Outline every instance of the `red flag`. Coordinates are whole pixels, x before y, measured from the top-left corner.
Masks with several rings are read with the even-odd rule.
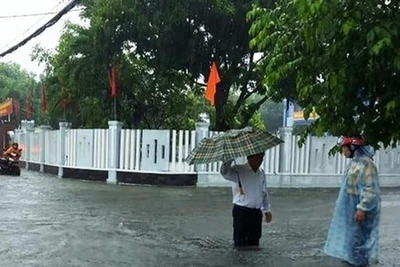
[[[206,91],[205,92],[205,97],[209,102],[210,100],[211,105],[214,105],[215,99],[214,97],[216,92],[216,85],[221,81],[220,78],[217,67],[215,62],[213,62],[212,65],[210,73],[208,78]]]
[[[20,117],[20,103],[19,99],[17,99],[13,100],[13,101],[15,112],[15,116],[17,121],[19,121]]]
[[[61,103],[61,105],[65,112],[67,105],[67,100],[68,94],[67,96],[67,91],[64,87],[62,90]]]
[[[109,75],[109,79],[111,91],[111,97],[115,98],[117,95],[117,78],[116,67],[113,65],[110,71]]]
[[[46,91],[45,85],[42,81],[41,96],[41,104],[42,112],[45,113],[47,112],[47,101],[46,94],[45,90]]]
[[[32,115],[32,103],[31,90],[29,90],[27,95],[26,104],[26,118],[30,120]]]

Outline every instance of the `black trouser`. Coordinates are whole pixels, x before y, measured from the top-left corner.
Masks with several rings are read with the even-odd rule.
[[[262,233],[262,213],[260,209],[256,209],[244,207],[238,205],[234,205],[232,213],[233,217],[233,235],[234,243],[236,247],[247,246],[258,246]]]

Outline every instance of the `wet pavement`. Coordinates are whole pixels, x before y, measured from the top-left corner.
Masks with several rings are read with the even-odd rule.
[[[273,208],[274,223],[263,226],[262,251],[238,252],[231,249],[232,224],[231,219],[231,192],[229,188],[188,188],[116,186],[99,183],[62,179],[39,173],[23,171],[21,177],[0,176],[0,233],[1,237],[0,252],[0,266],[12,267],[37,266],[93,266],[97,267],[154,266],[297,266],[346,266],[339,261],[325,256],[322,250],[337,193],[337,189],[321,190],[274,189],[270,191]],[[384,189],[381,234],[381,266],[400,266],[400,188]]]

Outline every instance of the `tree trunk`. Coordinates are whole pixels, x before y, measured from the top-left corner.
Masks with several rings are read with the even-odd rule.
[[[226,82],[227,81],[223,81],[217,85],[217,88],[215,96],[215,104],[216,114],[215,127],[214,127],[216,131],[225,131],[231,129],[227,120],[227,116],[231,114],[226,114],[225,109],[226,104],[229,96],[230,83]]]

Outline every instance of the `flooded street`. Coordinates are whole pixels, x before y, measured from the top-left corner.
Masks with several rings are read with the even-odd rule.
[[[262,250],[255,252],[237,252],[231,249],[232,226],[231,213],[231,192],[229,188],[208,189],[204,188],[188,188],[116,186],[99,183],[62,179],[40,173],[23,171],[21,177],[0,176],[0,213],[1,223],[0,266],[96,266],[120,267],[143,266],[271,266],[344,266],[339,261],[325,256],[322,250],[338,189],[328,190],[298,190],[278,189],[270,191],[273,211],[273,224],[263,226]],[[400,266],[400,189],[384,189],[381,231],[381,266]]]

